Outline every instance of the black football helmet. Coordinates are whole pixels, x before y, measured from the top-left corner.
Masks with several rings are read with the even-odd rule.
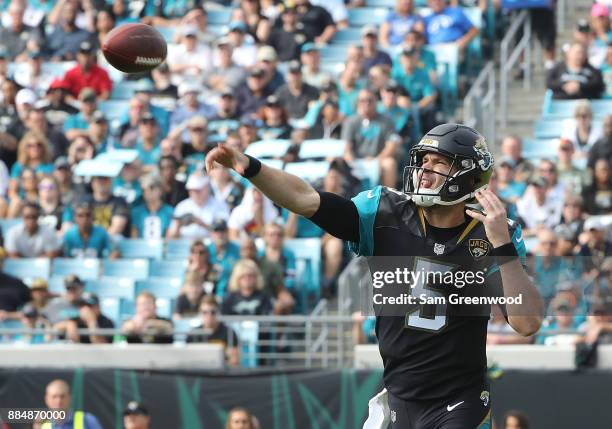
[[[428,207],[434,205],[452,205],[463,201],[472,199],[477,191],[486,187],[492,174],[494,161],[492,155],[488,150],[485,138],[475,130],[464,125],[448,123],[437,126],[427,133],[409,152],[410,157],[408,165],[404,168],[403,181],[403,192],[408,195],[419,206]],[[452,161],[449,175],[422,168],[422,161],[425,154],[430,152],[438,153],[447,157]],[[443,184],[435,189],[421,189],[419,177],[422,171],[427,171],[442,175],[445,179]]]

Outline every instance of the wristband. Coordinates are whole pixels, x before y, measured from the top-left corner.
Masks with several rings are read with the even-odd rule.
[[[518,253],[513,243],[509,242],[492,250],[491,254],[495,259],[496,265],[500,266],[507,263],[519,258]]]
[[[242,177],[249,179],[257,175],[261,169],[261,162],[257,159],[249,155],[245,154],[245,155],[249,160],[249,164],[242,175]]]

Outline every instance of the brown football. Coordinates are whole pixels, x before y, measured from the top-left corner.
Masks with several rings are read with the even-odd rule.
[[[114,29],[109,33],[104,41],[102,48],[102,52],[107,60],[112,66],[121,71],[127,73],[136,73],[148,71],[160,65],[165,60],[167,53],[167,45],[163,37],[154,27],[140,23],[128,23],[120,26]]]

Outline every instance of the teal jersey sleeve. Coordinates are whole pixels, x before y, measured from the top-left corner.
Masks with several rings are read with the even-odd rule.
[[[516,250],[519,257],[520,262],[524,269],[527,269],[527,253],[525,243],[522,236],[522,230],[520,225],[516,224],[512,234],[511,240]],[[499,267],[496,263],[488,270],[487,277],[499,271]]]
[[[370,190],[361,192],[352,199],[358,211],[359,219],[359,243],[349,242],[349,249],[360,256],[372,256],[374,248],[374,235],[373,233],[375,220],[382,192],[382,186],[377,186]]]

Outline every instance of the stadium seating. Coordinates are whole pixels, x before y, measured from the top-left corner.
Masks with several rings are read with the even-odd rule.
[[[55,258],[52,263],[52,267],[51,274],[54,275],[65,276],[73,274],[78,276],[82,280],[93,280],[98,278],[100,270],[100,260],[93,258],[81,259],[59,258]]]
[[[117,246],[122,258],[136,258],[161,259],[163,256],[163,248],[164,244],[162,240],[158,239],[136,239],[132,238],[132,239],[123,240],[118,243]]]
[[[104,276],[111,277],[122,277],[137,280],[143,280],[149,277],[149,261],[145,259],[120,259],[118,260],[102,260],[102,271]]]
[[[34,279],[39,278],[47,280],[49,277],[51,264],[49,259],[45,258],[22,258],[20,259],[7,259],[4,263],[3,271],[8,274],[21,279],[28,283],[29,283]]]
[[[121,299],[128,301],[133,301],[135,296],[135,285],[132,279],[125,277],[120,278],[116,277],[105,277],[93,280],[88,280],[86,283],[86,291],[94,293],[101,298],[107,298],[105,297]]]
[[[245,152],[247,154],[257,158],[273,158],[281,156],[285,154],[291,143],[290,140],[280,139],[276,139],[272,140],[264,140],[255,142],[250,144],[247,148]]]
[[[147,279],[136,283],[136,292],[137,294],[143,291],[147,291],[153,293],[156,298],[157,314],[163,317],[171,317],[174,306],[174,302],[179,295],[182,284],[182,278],[159,278],[151,277]]]
[[[183,277],[188,265],[187,259],[167,260],[163,260],[155,261],[151,262],[150,267],[150,271],[149,273],[150,277],[158,277],[167,278],[178,277],[182,278]]]
[[[426,48],[435,54],[437,62],[437,71],[439,79],[439,86],[443,113],[451,115],[458,103],[459,93],[458,89],[459,69],[459,53],[458,48],[454,45],[447,44],[443,45],[437,45],[429,46]]]
[[[388,13],[388,10],[383,8],[373,8],[370,7],[366,8],[352,8],[348,9],[348,15],[349,25],[352,27],[361,27],[367,25],[379,25],[383,23]]]
[[[98,106],[100,111],[104,114],[106,118],[110,121],[120,118],[127,110],[128,106],[128,102],[125,100],[109,100],[100,102]]]
[[[247,321],[235,322],[229,323],[229,326],[236,332],[240,342],[241,352],[241,366],[247,368],[253,368],[257,366],[257,360],[256,358],[259,333],[259,324],[254,321]]]
[[[338,61],[338,59],[342,59],[346,58],[347,49],[347,45],[327,45],[319,47],[319,50],[322,62],[325,61]]]
[[[306,140],[300,145],[299,158],[304,159],[314,159],[319,158],[324,159],[331,158],[342,157],[345,151],[346,146],[346,142],[342,140],[330,139],[317,139],[315,140]]]
[[[556,100],[552,98],[552,90],[547,90],[546,92],[542,110],[542,119],[560,119],[573,117],[575,108],[580,101],[581,100]],[[609,115],[612,110],[612,99],[602,99],[598,100],[590,100],[594,118],[601,120],[604,116]]]
[[[288,163],[285,167],[285,171],[295,175],[307,181],[314,181],[323,178],[326,174],[329,168],[329,162],[325,161],[307,161],[305,162],[300,162]]]
[[[541,119],[534,124],[534,137],[537,139],[541,139],[560,138],[563,126],[563,119]]]
[[[165,259],[185,259],[189,257],[190,252],[191,240],[185,239],[177,239],[173,240],[169,240],[166,242]]]
[[[556,139],[524,139],[522,153],[523,157],[530,159],[535,158],[556,158],[559,141]]]
[[[361,39],[361,29],[357,28],[352,28],[348,27],[350,28],[345,28],[339,29],[333,38],[331,42],[335,45],[350,44],[359,43]]]
[[[22,223],[22,219],[18,218],[13,218],[15,219],[0,219],[0,228],[2,231],[2,236],[6,238],[8,231],[14,226]]]
[[[65,293],[65,289],[64,276],[60,275],[52,275],[48,280],[48,290],[52,293],[59,295]]]
[[[209,10],[207,13],[207,23],[210,25],[224,25],[229,23],[232,11],[230,8],[219,9]]]

